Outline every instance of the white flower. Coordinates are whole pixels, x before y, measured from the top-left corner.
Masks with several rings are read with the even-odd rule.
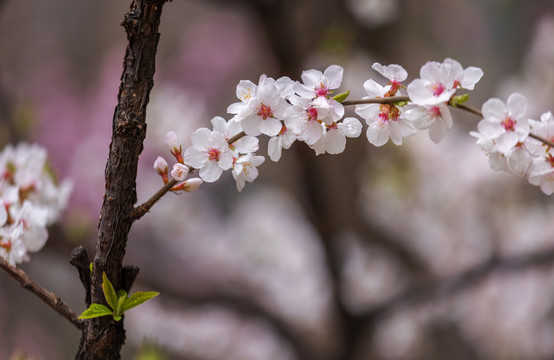
[[[368,126],[366,133],[369,142],[375,146],[381,146],[388,142],[389,138],[397,145],[401,145],[403,137],[413,135],[416,131],[412,124],[401,116],[401,108],[392,103],[390,104],[365,104],[356,106],[355,111],[359,116],[365,119]],[[364,84],[364,88],[369,96],[362,99],[384,97],[391,89],[392,85],[382,86],[373,80],[369,79]]]
[[[213,182],[220,178],[223,171],[229,169],[233,162],[233,156],[224,135],[218,132],[204,128],[200,128],[191,135],[192,146],[185,151],[184,158],[184,163],[193,167],[199,170],[199,175],[205,182]]]
[[[240,193],[244,187],[246,182],[252,182],[258,177],[259,173],[256,167],[260,165],[266,160],[263,156],[258,156],[251,154],[246,154],[237,159],[234,163],[232,172],[233,176],[236,181],[237,188]]]
[[[446,134],[447,130],[451,129],[453,125],[453,120],[447,105],[441,104],[430,106],[419,106],[411,104],[407,104],[403,116],[408,120],[418,129],[422,130],[429,129],[429,136],[432,141],[436,143],[440,142]]]
[[[66,206],[72,186],[69,182],[65,181],[58,185],[54,181],[52,174],[48,171],[46,150],[37,145],[20,144],[15,147],[7,146],[0,154],[0,208],[0,255],[13,265],[28,259],[28,252],[34,252],[40,250],[46,242],[48,235],[46,227],[56,221],[60,213]]]
[[[553,114],[549,111],[541,115],[541,121],[529,120],[530,129],[534,135],[536,135],[544,139],[554,142],[554,118]],[[526,139],[526,143],[530,150],[534,155],[543,156],[552,151],[552,150],[547,144],[530,137]]]
[[[451,65],[454,76],[454,87],[458,87],[469,90],[473,90],[476,83],[480,80],[483,75],[483,72],[481,68],[471,66],[465,69],[463,69],[461,65],[458,61],[448,58],[443,62]]]
[[[344,151],[346,144],[346,137],[354,138],[359,136],[361,134],[362,126],[358,119],[351,117],[347,117],[341,122],[330,125],[324,125],[326,130],[323,136],[315,143],[310,147],[315,150],[317,156],[324,153],[335,154],[341,153]]]
[[[215,116],[211,121],[213,127],[213,131],[217,132],[222,133],[227,141],[239,134],[242,130],[241,124],[232,119],[228,121],[219,116]],[[231,144],[229,144],[229,148],[233,151],[235,157],[239,157],[239,154],[244,154],[254,152],[259,149],[259,140],[255,137],[246,135]]]
[[[6,227],[0,227],[0,257],[4,258],[10,265],[14,266],[18,263],[20,263],[28,259],[27,250],[22,240],[23,227],[20,223],[19,225]]]
[[[245,133],[248,135],[256,136],[260,134],[264,134],[268,136],[276,136],[282,127],[281,121],[284,113],[288,105],[284,98],[282,97],[275,80],[262,75],[257,86],[250,81],[241,81],[237,86],[237,97],[242,101],[230,105],[227,110],[229,113],[237,115],[233,119],[240,123]]]
[[[331,65],[322,73],[318,70],[313,69],[304,71],[301,76],[303,83],[296,83],[295,92],[301,97],[309,99],[313,99],[317,97],[322,97],[326,98],[333,90],[340,87],[343,77],[343,68],[337,65]]]
[[[373,69],[378,72],[390,81],[389,82],[390,87],[385,96],[394,96],[400,88],[402,81],[406,80],[408,74],[406,70],[401,66],[396,64],[392,64],[384,66],[377,62],[372,65]]]
[[[529,169],[528,174],[528,180],[531,184],[535,185],[540,186],[541,190],[547,195],[551,195],[554,191],[554,156],[550,154],[548,157],[538,157],[534,159]]]
[[[280,158],[282,153],[282,149],[288,149],[297,138],[294,132],[285,126],[284,125],[278,135],[269,139],[268,146],[268,155],[272,161],[277,162]]]
[[[297,135],[299,139],[310,145],[316,142],[323,134],[324,129],[321,124],[330,114],[328,107],[318,108],[313,106],[311,100],[298,97],[291,97],[289,100],[292,104],[285,113],[285,124],[287,128],[291,130]],[[332,119],[329,123],[333,123]]]
[[[524,118],[527,105],[526,99],[521,95],[516,93],[509,96],[507,104],[496,98],[490,99],[482,105],[482,110],[484,118],[478,123],[478,130],[484,137],[493,141],[495,149],[505,155],[519,143],[523,143],[529,135],[529,126],[528,119]]]
[[[449,62],[440,63],[436,62],[428,62],[422,66],[420,73],[420,78],[414,80],[407,86],[407,91],[411,101],[418,105],[425,106],[431,106],[446,103],[456,92],[455,86],[456,74],[453,68],[453,63]]]

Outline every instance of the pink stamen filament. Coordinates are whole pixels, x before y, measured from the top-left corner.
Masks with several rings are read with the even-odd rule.
[[[221,152],[220,150],[213,148],[209,148],[207,152],[208,153],[208,157],[210,161],[219,161],[219,159]]]
[[[315,88],[317,96],[324,96],[324,97],[328,95],[329,91],[325,84],[322,82],[320,82],[319,86]]]
[[[306,110],[306,112],[308,117],[308,121],[316,121],[318,117],[318,112],[316,108],[310,107],[310,108]]]
[[[502,123],[503,126],[506,131],[514,131],[515,129],[515,127],[516,121],[515,121],[510,117],[506,117],[504,121]]]
[[[435,84],[431,86],[431,87],[433,91],[433,95],[435,96],[439,96],[444,92],[445,88],[443,85],[444,84],[438,83],[440,84]]]
[[[257,115],[263,118],[264,120],[268,118],[272,118],[274,117],[271,107],[266,105],[262,103],[259,108]]]
[[[400,112],[397,106],[393,104],[381,104],[379,108],[379,116],[381,123],[381,124],[385,123],[389,121],[397,121],[399,116]]]

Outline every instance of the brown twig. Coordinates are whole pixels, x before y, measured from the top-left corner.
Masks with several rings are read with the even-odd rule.
[[[77,315],[70,309],[68,305],[57,296],[51,292],[46,290],[30,279],[28,275],[23,270],[13,267],[4,259],[0,256],[0,268],[4,269],[8,274],[20,283],[21,287],[29,291],[37,296],[45,303],[53,309],[79,329],[82,329],[84,325],[83,321],[79,319]]]
[[[395,96],[391,97],[382,97],[366,99],[346,101],[343,101],[341,104],[345,106],[357,105],[368,104],[384,104],[398,102],[408,101],[410,100],[408,96]]]
[[[132,213],[131,216],[134,221],[138,220],[143,216],[166,194],[170,191],[173,186],[177,185],[178,181],[172,179],[155,193],[154,195],[142,204],[136,207]],[[242,131],[230,138],[227,142],[230,145],[247,135]],[[192,174],[196,169],[189,165],[189,174]]]

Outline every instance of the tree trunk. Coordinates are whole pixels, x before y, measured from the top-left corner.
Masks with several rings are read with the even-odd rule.
[[[153,83],[153,77],[155,69],[155,58],[159,37],[158,31],[162,9],[166,0],[134,0],[122,23],[127,32],[128,44],[124,60],[124,67],[118,97],[118,104],[115,109],[109,156],[105,171],[105,193],[100,218],[98,237],[93,265],[90,293],[92,302],[107,305],[102,290],[102,275],[104,271],[116,290],[123,288],[123,269],[122,264],[129,232],[133,221],[131,215],[136,199],[136,179],[138,159],[143,147],[143,143],[146,133],[146,108]],[[76,359],[119,359],[121,348],[125,340],[125,333],[123,319],[116,323],[111,317],[105,316],[99,318],[88,320],[83,332]]]

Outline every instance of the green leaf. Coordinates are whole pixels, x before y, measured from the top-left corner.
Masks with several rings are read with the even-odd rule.
[[[407,103],[408,105],[408,101],[396,101],[398,102],[394,102],[393,104],[399,107],[402,107],[406,105]]]
[[[450,101],[450,103],[451,105],[456,107],[463,104],[464,103],[468,100],[469,96],[468,94],[464,94],[462,95],[454,96]]]
[[[102,276],[103,278],[102,288],[107,302],[112,309],[115,310],[117,306],[117,296],[112,284],[111,283],[108,279],[105,273],[104,271]]]
[[[101,304],[94,303],[78,317],[80,318],[78,319],[87,319],[99,317],[113,314],[113,312],[105,306]]]
[[[117,294],[117,304],[115,308],[114,315],[114,319],[115,317],[116,316],[121,317],[123,314],[125,310],[123,307],[125,302],[127,299],[127,293],[123,290],[119,290]]]
[[[92,276],[93,268],[93,263],[91,262],[89,268],[90,268],[90,272]]]
[[[122,310],[126,311],[143,303],[159,295],[159,292],[152,291],[146,292],[138,291],[125,300]]]
[[[334,100],[340,103],[341,103],[346,100],[346,99],[349,95],[349,91],[345,92],[338,94],[331,99]]]

